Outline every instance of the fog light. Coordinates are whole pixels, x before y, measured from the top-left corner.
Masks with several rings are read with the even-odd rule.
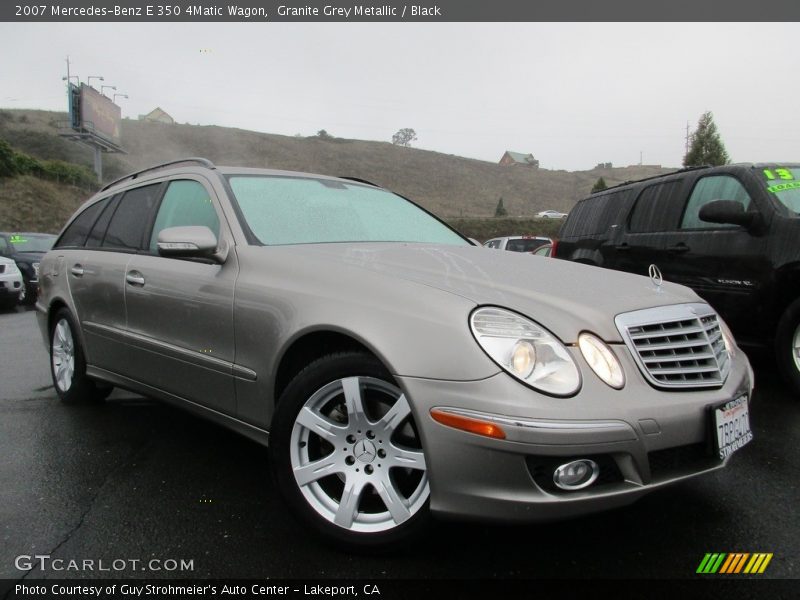
[[[599,475],[599,466],[595,461],[588,459],[581,459],[559,466],[555,471],[553,475],[553,481],[556,486],[562,489],[571,491],[586,488],[596,480]]]

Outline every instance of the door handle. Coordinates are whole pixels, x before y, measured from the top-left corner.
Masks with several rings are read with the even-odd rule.
[[[79,264],[75,264],[70,270],[73,276],[77,277],[81,277],[83,276],[85,272],[83,267]]]
[[[630,251],[631,247],[626,243],[625,243],[618,245],[614,246],[614,248],[618,251]]]
[[[126,282],[131,285],[140,287],[145,285],[145,278],[140,272],[136,271],[129,271],[126,275]]]
[[[689,251],[691,249],[684,243],[678,243],[678,244],[668,247],[667,250],[672,253],[684,253]]]

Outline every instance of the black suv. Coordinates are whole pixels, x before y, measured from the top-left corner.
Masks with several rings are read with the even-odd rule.
[[[16,263],[22,275],[25,289],[20,299],[21,303],[31,305],[35,303],[38,290],[38,274],[39,264],[43,256],[53,245],[56,239],[55,235],[40,233],[20,233],[0,232],[0,255],[13,259]]]
[[[770,163],[689,168],[666,175],[628,183],[593,194],[576,205],[561,229],[555,254],[558,258],[645,275],[652,263],[658,267],[666,280],[691,287],[723,316],[742,345],[774,346],[779,367],[796,392],[800,393],[800,187],[800,164]]]

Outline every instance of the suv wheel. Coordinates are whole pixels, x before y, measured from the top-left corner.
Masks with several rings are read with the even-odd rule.
[[[784,377],[791,386],[794,392],[800,394],[800,298],[788,306],[781,318],[778,327],[776,338],[776,352],[778,365]]]
[[[272,470],[282,495],[297,517],[329,539],[353,548],[391,547],[408,541],[423,530],[429,517],[429,485],[424,454],[408,400],[383,366],[374,358],[359,352],[326,356],[314,362],[296,376],[283,393],[277,405],[270,440],[270,455]]]
[[[76,333],[73,317],[68,309],[62,308],[55,315],[50,335],[51,374],[54,386],[59,397],[66,404],[88,399],[101,400],[108,396],[112,389],[111,387],[99,387],[86,376],[86,365],[83,351]]]

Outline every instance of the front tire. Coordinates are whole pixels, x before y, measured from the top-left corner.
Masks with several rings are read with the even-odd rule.
[[[53,384],[61,401],[67,403],[74,403],[87,400],[104,400],[111,391],[112,387],[98,387],[96,383],[87,377],[85,357],[78,337],[74,320],[69,310],[61,307],[54,316],[50,333],[50,362]]]
[[[278,402],[270,436],[270,460],[274,477],[287,504],[297,517],[330,540],[353,549],[379,548],[388,549],[409,542],[424,530],[429,519],[429,486],[424,453],[408,400],[384,367],[374,357],[359,353],[344,353],[326,356],[312,363],[292,380]]]
[[[775,341],[776,345],[776,357],[779,368],[784,378],[791,387],[795,394],[800,394],[800,299],[797,299],[786,309],[779,322]]]

